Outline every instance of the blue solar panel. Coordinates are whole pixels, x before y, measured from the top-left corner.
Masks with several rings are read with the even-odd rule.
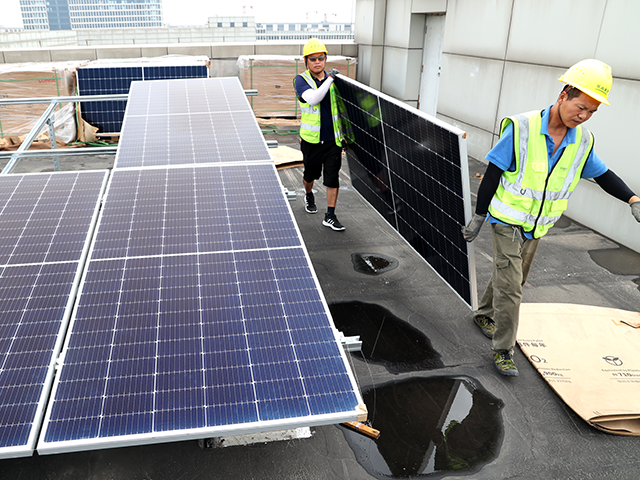
[[[301,242],[296,227],[292,222],[279,180],[273,173],[273,165],[239,165],[225,167],[217,166],[114,171],[93,249],[93,259],[151,255],[159,255],[300,246]]]
[[[102,212],[67,343],[61,373],[56,380],[38,451],[48,453],[189,438],[196,429],[200,436],[214,436],[243,431],[257,431],[355,420],[360,399],[315,278],[273,165],[212,165],[188,167],[114,171]]]
[[[133,91],[128,103],[126,117],[165,114],[175,114],[218,113],[236,111],[252,111],[238,78],[234,77],[222,77],[206,79],[187,79],[170,83],[165,81],[137,83],[133,86]],[[250,133],[245,137],[250,138],[254,133]],[[161,136],[152,134],[155,138]]]
[[[237,162],[271,162],[271,157],[254,115],[236,77],[215,79],[194,79],[172,82],[137,82],[132,85],[132,93],[127,110],[124,129],[120,141],[114,168],[174,165],[186,165],[198,163]]]
[[[64,330],[70,314],[73,299],[72,292],[79,282],[82,261],[89,245],[88,234],[97,217],[99,201],[106,182],[107,171],[97,172],[86,172],[0,176],[0,426],[0,457],[28,456],[32,453],[53,374],[53,363],[62,343]]]
[[[426,261],[463,301],[473,308],[477,305],[473,246],[465,242],[460,232],[471,212],[465,137],[464,132],[365,86],[345,77],[339,77],[336,81],[352,137],[346,152],[353,186]]]
[[[203,62],[198,65],[171,64],[153,65],[138,64],[134,65],[107,65],[101,66],[89,65],[78,69],[77,74],[79,95],[97,95],[129,93],[131,82],[138,81],[183,78],[208,78],[208,66]],[[81,104],[82,117],[89,123],[98,128],[100,133],[116,133],[121,132],[127,101],[105,101],[103,102],[86,102]],[[176,59],[176,63],[180,63],[180,59]]]
[[[38,448],[39,453],[51,453],[342,422],[353,420],[362,414],[361,399],[278,177],[238,79],[136,82],[132,86],[119,152],[104,202],[62,357],[62,367],[54,385]]]

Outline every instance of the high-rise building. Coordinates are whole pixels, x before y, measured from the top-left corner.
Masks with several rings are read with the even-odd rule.
[[[20,0],[24,28],[28,30],[73,30],[93,28],[121,28],[162,27],[162,0]]]

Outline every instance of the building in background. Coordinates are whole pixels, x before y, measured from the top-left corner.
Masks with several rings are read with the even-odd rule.
[[[354,37],[354,29],[352,23],[306,22],[302,23],[257,23],[257,40],[305,40],[311,37],[315,37],[324,40],[352,40]]]
[[[562,87],[558,79],[571,65],[583,59],[596,58],[611,66],[614,78],[610,96],[611,107],[601,106],[586,127],[595,134],[597,154],[636,192],[640,192],[640,163],[627,142],[619,139],[635,139],[640,95],[640,64],[637,60],[640,38],[637,21],[640,16],[640,2],[592,0],[586,10],[581,0],[503,0],[499,1],[457,0],[356,0],[356,42],[358,46],[358,80],[466,131],[468,154],[481,160],[499,139],[501,121],[505,116],[547,107],[555,101]],[[640,253],[638,225],[629,214],[629,206],[606,194],[594,181],[580,181],[565,215]]]
[[[162,27],[162,0],[20,0],[20,6],[25,30],[74,30],[85,29],[120,28]]]

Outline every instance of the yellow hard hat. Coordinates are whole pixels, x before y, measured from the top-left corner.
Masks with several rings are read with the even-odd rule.
[[[303,56],[305,57],[313,53],[318,53],[323,52],[328,55],[328,52],[324,44],[317,38],[310,38],[304,47],[303,52]]]
[[[596,59],[587,59],[579,62],[568,69],[558,80],[575,87],[587,95],[600,102],[606,105],[610,105],[607,99],[612,85],[612,72],[610,66]]]

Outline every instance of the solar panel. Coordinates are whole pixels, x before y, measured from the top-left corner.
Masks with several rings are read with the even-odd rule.
[[[226,162],[272,162],[271,158],[255,117],[237,78],[217,78],[213,79],[194,79],[169,82],[137,82],[132,85],[130,98],[114,167],[119,168]]]
[[[107,171],[0,176],[0,313],[0,428],[0,458],[27,456],[32,454],[51,383],[55,359],[62,345],[64,332],[71,310],[74,290],[79,282],[83,261],[89,246],[88,235],[96,221],[100,197],[106,183]]]
[[[110,182],[70,330],[38,447],[39,453],[51,453],[345,422],[357,419],[361,400],[314,273],[273,165],[245,164],[115,170]]]
[[[193,58],[189,57],[185,58],[176,57],[159,59],[128,64],[124,63],[107,63],[101,62],[93,63],[80,67],[77,71],[78,91],[79,95],[90,95],[123,94],[129,93],[131,83],[136,81],[183,78],[208,78],[208,65],[198,57]],[[121,131],[127,101],[102,101],[81,103],[82,116],[88,123],[99,128],[100,133],[117,133]]]
[[[464,132],[403,103],[341,75],[335,83],[345,108],[346,125],[352,136],[346,152],[353,186],[424,259],[464,302],[474,309],[477,305],[477,296],[473,247],[462,239],[461,228],[471,216],[470,192],[465,137]]]

